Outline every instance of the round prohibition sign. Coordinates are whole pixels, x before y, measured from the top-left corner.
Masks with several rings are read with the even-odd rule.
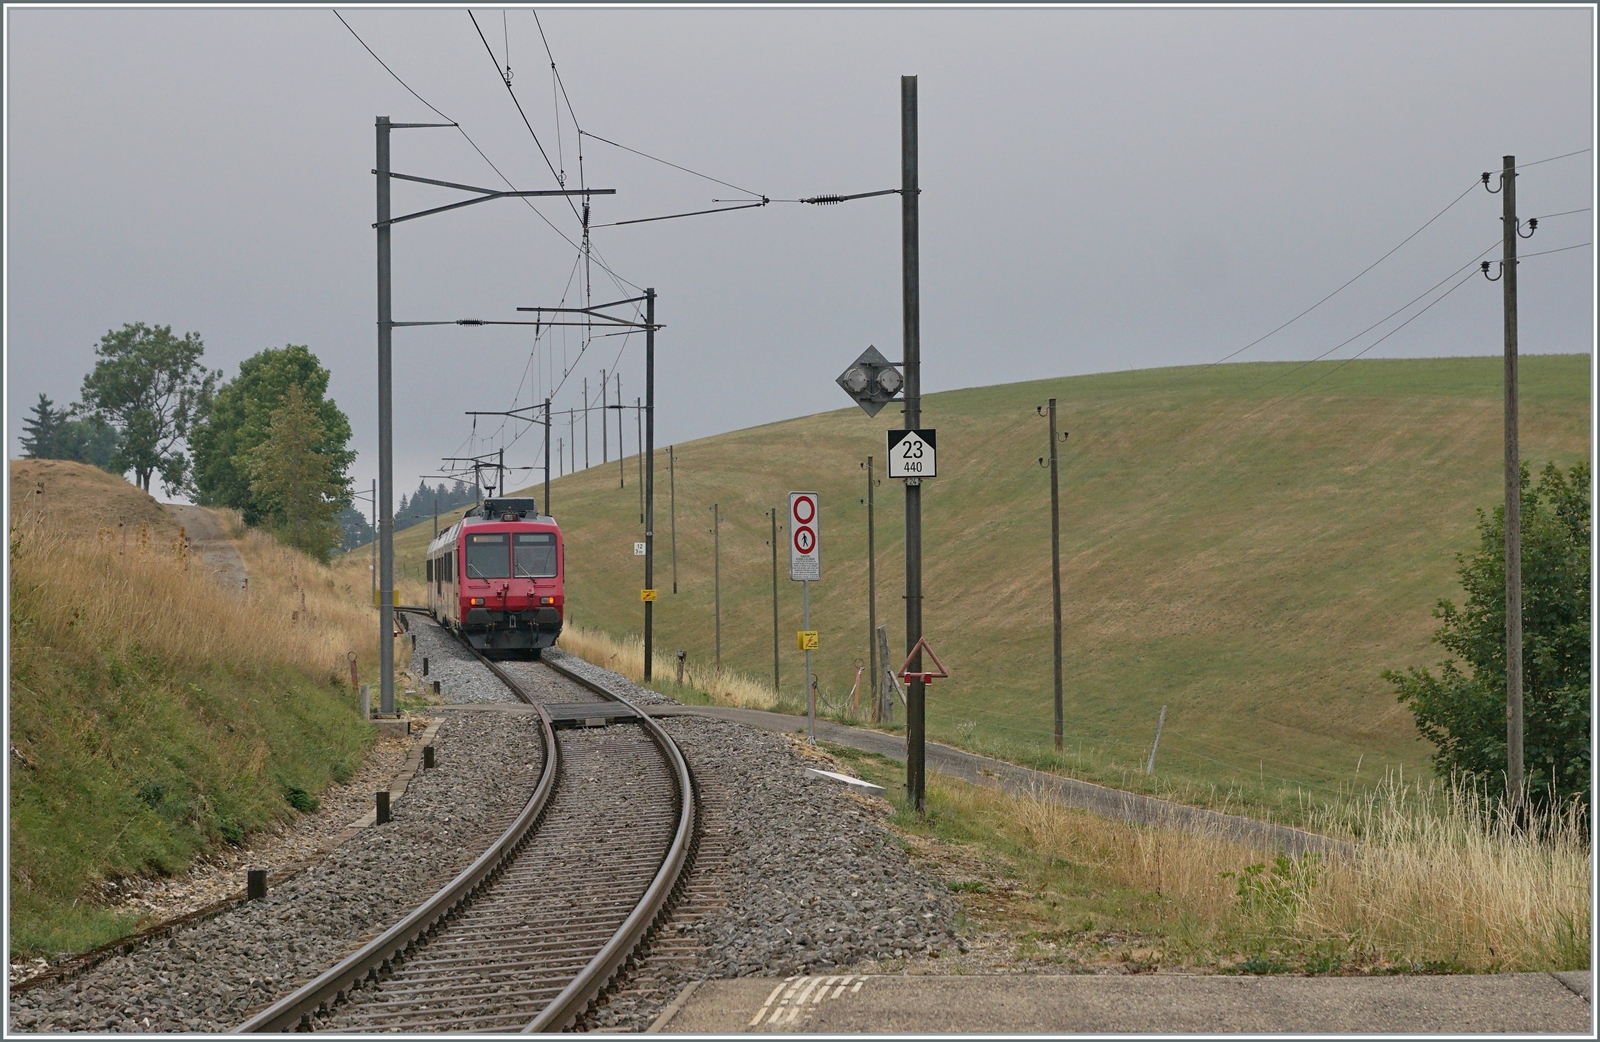
[[[816,536],[814,531],[805,524],[795,527],[793,539],[794,546],[797,552],[803,555],[810,555],[816,547]]]
[[[806,526],[810,525],[816,516],[816,503],[810,496],[797,496],[793,502],[792,507],[792,514],[795,520],[799,525]]]

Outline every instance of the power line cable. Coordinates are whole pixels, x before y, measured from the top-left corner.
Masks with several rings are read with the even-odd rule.
[[[405,83],[373,50],[338,13],[333,12],[369,54],[398,82],[417,99],[456,129],[479,156],[512,191],[518,191],[516,186],[484,152],[458,122],[453,120],[424,99]],[[522,197],[523,203],[573,249],[582,248],[563,232],[527,197]]]
[[[581,139],[581,127],[574,112],[563,81],[556,67],[556,63],[546,37],[536,9],[530,9],[534,19],[551,64],[552,71],[560,88],[561,96],[565,101],[575,129],[579,130]]]
[[[542,143],[533,128],[511,85],[510,76],[499,76],[537,147],[559,187],[564,188],[564,179],[550,159]],[[472,11],[468,9],[468,14],[493,64],[499,73],[498,65],[492,51]],[[564,196],[575,217],[581,218],[576,205],[570,196]]]
[[[1477,274],[1477,272],[1470,272],[1448,290],[1404,322],[1359,352],[1347,359],[1288,394],[1241,417],[1235,423],[1241,422],[1259,413],[1270,409],[1319,382],[1368,352],[1407,326],[1449,296]]]
[[[1571,152],[1527,163],[1519,164],[1513,168],[1519,170],[1524,168],[1542,164],[1590,152],[1592,148],[1585,148]]]
[[[1481,181],[1475,179],[1472,184],[1445,207],[1394,247],[1323,298],[1274,329],[1240,348],[1205,366],[1202,371],[1227,361],[1266,340],[1322,305],[1387,259],[1436,221],[1480,185]]]
[[[580,129],[579,136],[586,136],[670,167],[733,189],[754,197],[766,200],[766,196],[762,193],[751,190],[671,162],[589,132]]]
[[[739,205],[635,219],[631,219],[594,225],[595,228],[612,227],[645,223],[710,214],[714,214],[752,208],[759,208],[768,205],[766,201]]]
[[[1518,261],[1534,257],[1557,253],[1585,247],[1592,245],[1589,241],[1584,243],[1576,244],[1544,251],[1519,255]]]
[[[1461,272],[1479,262],[1483,256],[1501,244],[1497,240],[1473,258],[1406,303],[1352,336],[1290,370],[1269,379],[1251,388],[1252,392],[1280,380],[1285,379],[1304,368],[1324,358],[1343,347],[1365,335],[1426,297]]]
[[[369,47],[335,8],[333,13],[375,60],[405,89],[420,102],[440,117],[459,129],[459,125],[422,97],[413,89]]]

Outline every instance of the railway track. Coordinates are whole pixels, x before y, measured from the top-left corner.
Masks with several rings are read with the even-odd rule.
[[[509,828],[481,857],[422,905],[369,944],[237,1028],[236,1033],[300,1030],[364,1031],[558,1031],[573,1024],[638,952],[686,874],[696,822],[694,787],[686,760],[660,725],[623,699],[555,663],[515,668],[522,678],[479,655],[485,666],[540,715],[545,766],[533,795]],[[526,683],[528,671],[547,669],[577,686]]]

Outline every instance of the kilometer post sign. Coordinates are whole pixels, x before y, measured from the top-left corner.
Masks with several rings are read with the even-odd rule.
[[[889,478],[930,478],[936,476],[936,430],[932,429],[887,430],[888,462],[888,474]]]
[[[793,581],[820,581],[821,575],[820,554],[820,523],[819,498],[817,492],[791,492],[789,496],[790,532],[790,576]]]

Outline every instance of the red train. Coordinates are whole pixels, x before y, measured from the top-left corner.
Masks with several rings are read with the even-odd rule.
[[[536,500],[529,498],[502,498],[483,501],[433,541],[427,551],[428,608],[435,618],[482,651],[530,651],[536,659],[541,650],[554,645],[562,627],[564,614],[563,551],[560,529],[553,518],[539,515]]]

